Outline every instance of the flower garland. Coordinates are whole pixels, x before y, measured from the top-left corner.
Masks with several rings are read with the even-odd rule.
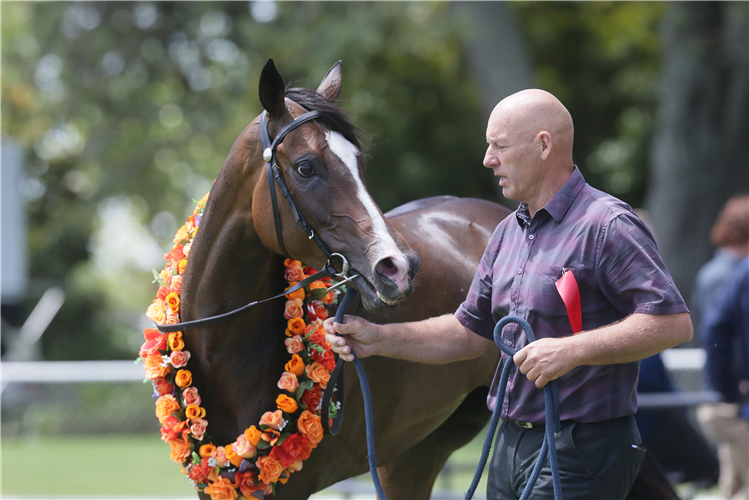
[[[210,495],[213,500],[233,500],[274,494],[277,483],[286,483],[291,473],[299,470],[323,436],[320,413],[323,394],[335,365],[333,353],[325,339],[322,323],[328,316],[328,308],[336,304],[340,290],[327,292],[332,280],[325,278],[287,295],[284,313],[287,322],[285,346],[290,357],[277,384],[280,390],[276,401],[277,409],[264,414],[257,425],[251,425],[232,443],[222,446],[213,445],[207,432],[206,410],[202,407],[198,389],[192,385],[192,375],[189,369],[190,352],[186,350],[181,332],[163,334],[155,328],[144,329],[145,340],[138,357],[144,364],[146,377],[153,385],[157,416],[161,425],[161,439],[170,445],[170,459],[182,466],[182,471],[196,489]],[[153,271],[159,288],[155,299],[145,312],[148,318],[158,324],[175,324],[179,322],[180,294],[182,278],[191,246],[197,232],[207,199],[207,194],[197,205],[193,213],[175,235],[173,249],[165,256],[166,266],[160,273]],[[289,288],[316,271],[297,261],[286,258],[284,265]],[[331,403],[330,416],[334,418],[339,407]]]

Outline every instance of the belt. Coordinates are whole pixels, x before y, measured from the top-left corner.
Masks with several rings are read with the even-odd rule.
[[[533,423],[525,421],[513,420],[512,422],[516,424],[518,426],[522,428],[528,429],[537,428],[541,427],[545,425],[544,423]]]

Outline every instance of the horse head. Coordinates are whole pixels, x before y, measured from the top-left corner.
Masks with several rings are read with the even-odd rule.
[[[248,128],[255,141],[262,132],[261,127],[266,125],[270,141],[289,123],[311,111],[316,111],[318,116],[287,133],[274,150],[274,179],[269,175],[259,176],[253,193],[252,214],[258,237],[269,250],[304,262],[320,270],[328,257],[325,250],[344,256],[350,264],[352,273],[360,273],[351,283],[360,291],[364,307],[371,311],[385,309],[395,305],[412,291],[414,276],[420,265],[418,256],[392,227],[366,189],[365,176],[366,159],[360,148],[356,130],[335,102],[342,88],[340,60],[329,70],[316,91],[298,88],[286,89],[273,61],[269,60],[262,71],[259,84],[260,101],[266,111],[265,122],[256,119],[257,126]],[[299,212],[310,228],[310,235],[294,220],[299,218],[295,211]],[[248,161],[267,162],[257,154],[265,148],[255,148]],[[274,193],[277,200],[274,211],[272,197]]]

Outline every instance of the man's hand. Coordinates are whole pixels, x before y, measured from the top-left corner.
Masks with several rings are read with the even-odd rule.
[[[345,315],[343,324],[335,322],[333,318],[329,318],[324,321],[323,325],[326,332],[326,339],[331,346],[332,350],[340,356],[345,361],[351,362],[355,359],[352,353],[352,346],[358,357],[363,358],[376,354],[374,345],[379,339],[377,332],[377,325],[370,323],[360,317]],[[335,336],[336,332],[346,337]]]
[[[576,366],[575,362],[570,349],[571,344],[563,338],[543,338],[529,344],[515,354],[513,360],[523,374],[539,388],[543,388],[547,383],[564,375]]]

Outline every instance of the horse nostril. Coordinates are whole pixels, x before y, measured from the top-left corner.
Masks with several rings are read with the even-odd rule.
[[[390,278],[398,273],[398,268],[391,258],[388,257],[378,262],[375,269],[378,274],[388,278]]]

